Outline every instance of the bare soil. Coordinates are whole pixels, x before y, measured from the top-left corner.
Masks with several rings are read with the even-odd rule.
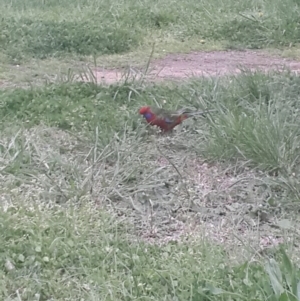
[[[148,70],[136,69],[129,68],[126,72],[116,69],[106,69],[98,68],[93,72],[98,82],[103,82],[109,84],[116,82],[129,77],[135,77],[139,78],[142,76],[146,77],[149,81],[158,80],[169,79],[173,80],[187,78],[195,76],[197,77],[206,76],[218,76],[241,73],[241,69],[247,69],[253,71],[258,70],[263,71],[288,69],[297,73],[300,71],[300,61],[279,57],[281,56],[271,55],[263,51],[256,51],[244,50],[242,51],[224,51],[202,52],[194,52],[187,54],[171,54],[162,59],[152,61]]]

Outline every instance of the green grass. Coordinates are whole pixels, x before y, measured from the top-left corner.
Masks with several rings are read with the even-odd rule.
[[[105,147],[112,137],[117,134],[132,140],[136,134],[139,140],[144,131],[141,118],[137,113],[139,107],[145,104],[156,105],[165,101],[165,107],[174,108],[187,105],[195,109],[214,108],[217,112],[208,116],[207,121],[199,120],[185,123],[178,141],[174,143],[176,148],[183,145],[190,151],[215,161],[225,160],[229,162],[233,160],[240,160],[249,167],[256,168],[276,174],[275,178],[268,178],[268,181],[280,182],[291,195],[289,201],[299,201],[300,194],[299,189],[294,181],[298,181],[299,165],[298,151],[300,146],[298,121],[299,117],[299,82],[297,77],[289,73],[264,75],[259,73],[251,74],[244,73],[244,75],[216,80],[199,79],[178,85],[169,84],[147,86],[138,83],[108,86],[101,86],[91,83],[73,83],[51,84],[39,88],[6,90],[0,90],[1,105],[2,109],[0,115],[3,130],[7,127],[7,123],[22,124],[22,127],[29,128],[36,126],[42,123],[48,126],[70,131],[74,133],[78,132],[93,136],[95,129],[99,129],[99,138],[100,147]]]
[[[216,79],[194,79],[177,85],[170,83],[147,85],[138,81],[104,87],[91,83],[65,82],[26,89],[21,88],[1,90],[0,187],[3,210],[1,214],[1,231],[2,299],[41,300],[128,300],[153,298],[159,300],[229,300],[279,300],[280,295],[295,291],[299,270],[284,261],[281,253],[274,249],[275,263],[260,255],[261,237],[281,237],[289,248],[290,257],[298,263],[297,249],[288,242],[299,239],[293,225],[298,222],[298,216],[291,211],[299,207],[299,170],[298,151],[300,144],[297,123],[299,116],[299,85],[297,76],[287,73],[251,74],[246,72],[239,76]],[[143,104],[162,104],[166,107],[173,108],[187,106],[197,109],[208,107],[218,110],[205,118],[188,120],[176,130],[173,136],[161,136],[146,127],[136,110]],[[224,211],[227,219],[225,228],[215,229],[216,225],[222,222]],[[242,233],[236,225],[250,221]],[[213,168],[206,167],[198,160],[208,160]],[[206,219],[207,227],[198,222]],[[224,235],[227,243],[219,243]],[[227,211],[228,198],[231,204]],[[257,264],[251,263],[254,256]]]
[[[219,111],[208,118],[210,127],[194,124],[193,132],[201,134],[207,141],[206,145],[194,148],[205,152],[209,156],[214,159],[244,158],[264,168],[277,169],[291,171],[298,165],[297,154],[299,131],[297,124],[299,116],[299,82],[297,77],[289,73],[282,74],[276,73],[265,75],[258,73],[251,74],[247,72],[240,76],[234,76],[218,80],[196,79],[180,85],[170,84],[139,85],[139,82],[121,85],[103,86],[92,83],[72,83],[50,84],[40,88],[5,90],[0,91],[2,109],[0,117],[2,121],[20,121],[30,127],[43,121],[46,125],[74,131],[82,130],[93,131],[98,125],[104,133],[113,133],[122,130],[125,124],[133,131],[140,123],[137,111],[140,106],[146,104],[154,105],[166,103],[165,107],[171,108],[189,105],[195,109],[213,108]]]
[[[0,50],[11,63],[19,64],[30,58],[44,59],[50,57],[62,57],[71,56],[82,57],[88,55],[99,56],[105,54],[123,54],[129,52],[134,52],[139,48],[147,49],[154,42],[162,46],[171,39],[176,43],[180,42],[186,45],[193,44],[195,48],[201,39],[211,43],[219,42],[228,48],[235,47],[260,48],[295,45],[299,42],[298,18],[299,8],[297,1],[289,0],[283,4],[281,1],[260,1],[254,0],[246,2],[228,0],[224,1],[199,1],[189,0],[184,2],[173,0],[155,2],[143,1],[75,1],[10,1],[2,0],[0,3],[2,8],[0,25],[2,29],[0,39]]]
[[[2,29],[0,37],[0,54],[1,86],[11,84],[11,82],[23,86],[25,79],[38,84],[46,76],[55,77],[59,73],[80,64],[97,62],[98,66],[120,67],[145,64],[150,54],[154,43],[155,46],[154,58],[162,57],[168,53],[187,52],[199,50],[244,49],[244,48],[257,49],[263,48],[269,51],[280,48],[288,56],[299,56],[297,50],[299,42],[298,18],[299,12],[299,4],[293,0],[283,3],[278,0],[227,1],[190,0],[186,1],[168,0],[151,2],[147,1],[71,1],[11,1],[1,0],[0,25]]]
[[[169,82],[150,83],[136,79],[108,86],[96,84],[85,64],[92,61],[99,65],[130,65],[133,60],[137,65],[147,60],[155,42],[154,58],[169,52],[203,49],[260,48],[284,48],[286,53],[296,53],[299,40],[299,1],[211,1],[179,0],[147,1],[79,1],[37,0],[13,1],[0,0],[0,69],[4,83],[0,92],[0,299],[5,301],[26,300],[187,300],[299,300],[299,257],[298,234],[300,190],[299,163],[300,134],[299,130],[300,108],[299,77],[289,72],[251,73],[245,70],[241,75],[216,78],[196,78],[175,83]],[[146,104],[156,105],[171,109],[187,107],[197,110],[211,108],[216,110],[205,117],[187,120],[170,135],[160,135],[154,128],[149,128],[137,113],[139,107]],[[77,75],[92,78],[90,83],[77,82]],[[4,87],[17,82],[19,87]]]
[[[1,295],[2,300],[153,300],[227,300],[231,298],[235,300],[268,300],[269,296],[274,300],[279,300],[274,292],[293,292],[292,285],[296,284],[299,271],[285,258],[282,265],[266,261],[266,272],[262,266],[248,262],[234,268],[230,267],[226,254],[222,249],[210,245],[205,239],[189,240],[185,243],[170,243],[160,247],[142,242],[134,242],[126,232],[125,224],[117,220],[115,216],[104,214],[101,209],[87,204],[76,207],[63,208],[55,206],[46,209],[38,204],[30,206],[20,201],[1,214],[1,248]],[[279,277],[273,289],[269,284],[268,271],[273,285],[272,277],[277,276],[282,271],[287,277]],[[277,258],[283,257],[278,251]]]

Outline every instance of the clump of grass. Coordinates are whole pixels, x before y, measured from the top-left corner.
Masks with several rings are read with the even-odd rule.
[[[280,75],[275,73],[273,77],[263,76],[259,73],[251,75],[246,73],[240,77],[235,77],[231,86],[234,88],[224,92],[223,100],[213,105],[219,108],[219,116],[211,118],[212,126],[211,131],[209,132],[207,152],[212,155],[225,158],[240,157],[250,161],[263,168],[269,169],[280,170],[286,174],[290,174],[298,168],[297,150],[300,146],[299,142],[299,129],[297,125],[297,121],[299,112],[299,107],[296,100],[297,94],[293,81],[290,80],[290,74]]]
[[[6,53],[12,61],[19,62],[25,57],[30,57],[42,59],[49,57],[54,57],[74,54],[79,56],[94,55],[115,54],[127,52],[137,46],[141,38],[137,30],[128,30],[117,25],[111,26],[85,21],[80,22],[64,21],[59,22],[27,19],[22,19],[17,21],[13,19],[2,19],[1,24],[3,30],[1,47],[2,52]]]
[[[3,109],[1,113],[2,120],[19,120],[25,122],[25,125],[30,127],[41,122],[64,129],[83,130],[93,130],[97,124],[100,127],[103,134],[111,129],[113,131],[117,131],[123,128],[124,122],[131,120],[125,107],[121,107],[125,104],[130,88],[125,86],[117,90],[116,87],[104,87],[91,83],[65,83],[58,85],[51,84],[46,87],[26,90],[22,89],[9,90],[0,92]],[[136,112],[132,112],[133,117]]]

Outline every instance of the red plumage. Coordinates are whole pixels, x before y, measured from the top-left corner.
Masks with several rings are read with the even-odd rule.
[[[153,126],[158,126],[163,132],[167,132],[172,130],[175,126],[179,125],[184,120],[195,115],[202,115],[206,113],[204,112],[192,112],[178,111],[174,112],[168,111],[164,109],[151,107],[149,106],[144,106],[139,109],[139,114],[144,115],[142,116],[146,119],[147,123]]]

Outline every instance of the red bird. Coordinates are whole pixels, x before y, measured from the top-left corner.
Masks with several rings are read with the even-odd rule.
[[[139,109],[139,114],[144,115],[142,116],[146,119],[147,123],[153,126],[155,125],[159,127],[163,132],[167,132],[172,130],[175,126],[179,125],[184,120],[190,117],[197,115],[203,115],[210,111],[200,112],[190,112],[182,111],[184,110],[174,112],[165,110],[165,109],[151,107],[149,106],[144,106]],[[212,111],[214,110],[209,110]]]

